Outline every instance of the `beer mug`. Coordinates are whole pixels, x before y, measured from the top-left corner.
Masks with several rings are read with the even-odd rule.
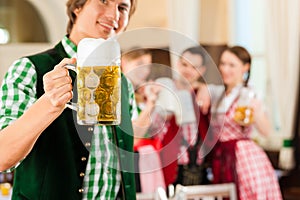
[[[72,70],[77,73],[77,97],[77,103],[70,103],[65,106],[77,111],[77,123],[81,125],[119,125],[121,121],[121,86],[120,51],[120,47],[117,41],[112,39],[105,40],[100,38],[99,39],[85,38],[80,41],[77,48],[77,67],[69,65],[65,67]]]
[[[234,116],[234,120],[239,124],[243,126],[247,126],[253,123],[254,119],[253,114],[253,110],[250,106],[251,100],[255,97],[255,93],[250,89],[246,87],[243,87],[240,92],[240,94],[235,111]]]
[[[0,183],[0,188],[2,196],[9,196],[11,192],[11,189],[12,187],[10,183]]]

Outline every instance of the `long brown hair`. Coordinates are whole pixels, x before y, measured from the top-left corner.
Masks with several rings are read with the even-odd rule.
[[[225,49],[222,54],[226,51],[233,53],[236,56],[241,60],[243,64],[249,64],[249,69],[248,69],[246,77],[244,77],[244,86],[246,87],[248,86],[248,82],[250,77],[251,67],[251,56],[250,54],[244,47],[240,46],[233,46]],[[225,84],[225,89],[223,93],[218,100],[216,106],[216,108],[218,108],[221,102],[225,95],[226,90],[226,86]]]
[[[82,8],[87,1],[90,1],[88,0],[68,0],[66,4],[67,8],[67,14],[69,18],[68,24],[67,27],[67,34],[71,34],[70,33],[76,20],[76,15],[74,14],[74,10],[77,8]],[[131,4],[129,12],[129,19],[132,16],[135,11],[137,2],[137,0],[130,0],[131,2]]]
[[[249,64],[249,68],[246,76],[244,80],[244,86],[247,86],[250,77],[251,67],[251,56],[250,54],[244,47],[240,46],[235,46],[231,47],[228,47],[228,48],[224,50],[224,52],[227,51],[232,53],[236,56],[241,60],[243,64]]]

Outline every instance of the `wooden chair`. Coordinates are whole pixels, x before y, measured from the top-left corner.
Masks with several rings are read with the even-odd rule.
[[[216,184],[206,185],[186,186],[178,185],[176,186],[175,195],[174,200],[221,200],[225,198],[229,198],[231,200],[237,200],[237,198],[236,187],[234,183],[228,183],[224,184]]]
[[[156,191],[152,193],[137,193],[136,195],[136,199],[139,200],[168,200],[166,193],[166,192],[162,187],[158,187]]]
[[[155,200],[155,193],[137,193],[136,195],[136,199],[139,200]]]

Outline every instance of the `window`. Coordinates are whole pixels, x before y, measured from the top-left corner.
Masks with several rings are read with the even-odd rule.
[[[44,25],[44,24],[40,15],[32,4],[26,0],[0,0],[0,44],[13,43],[21,43],[44,42],[48,42],[48,39]]]

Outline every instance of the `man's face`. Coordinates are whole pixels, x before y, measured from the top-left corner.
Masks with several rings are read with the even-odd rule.
[[[128,24],[129,14],[131,4],[130,0],[88,0],[83,7],[75,9],[74,12],[77,17],[71,32],[70,35],[70,39],[77,44],[82,39],[87,37],[92,38],[101,38],[106,39],[124,31]]]
[[[205,67],[203,65],[202,67],[203,61],[203,60],[201,56],[197,54],[193,54],[189,52],[185,52],[178,61],[177,65],[177,69],[179,73],[182,77],[180,78],[183,78],[190,83],[192,83],[196,81],[203,75],[205,71]]]
[[[129,60],[125,58],[122,58],[122,70],[125,75],[131,80],[135,87],[145,82],[151,71],[150,66],[150,65],[152,62],[152,56],[149,54],[145,54],[137,58]]]

